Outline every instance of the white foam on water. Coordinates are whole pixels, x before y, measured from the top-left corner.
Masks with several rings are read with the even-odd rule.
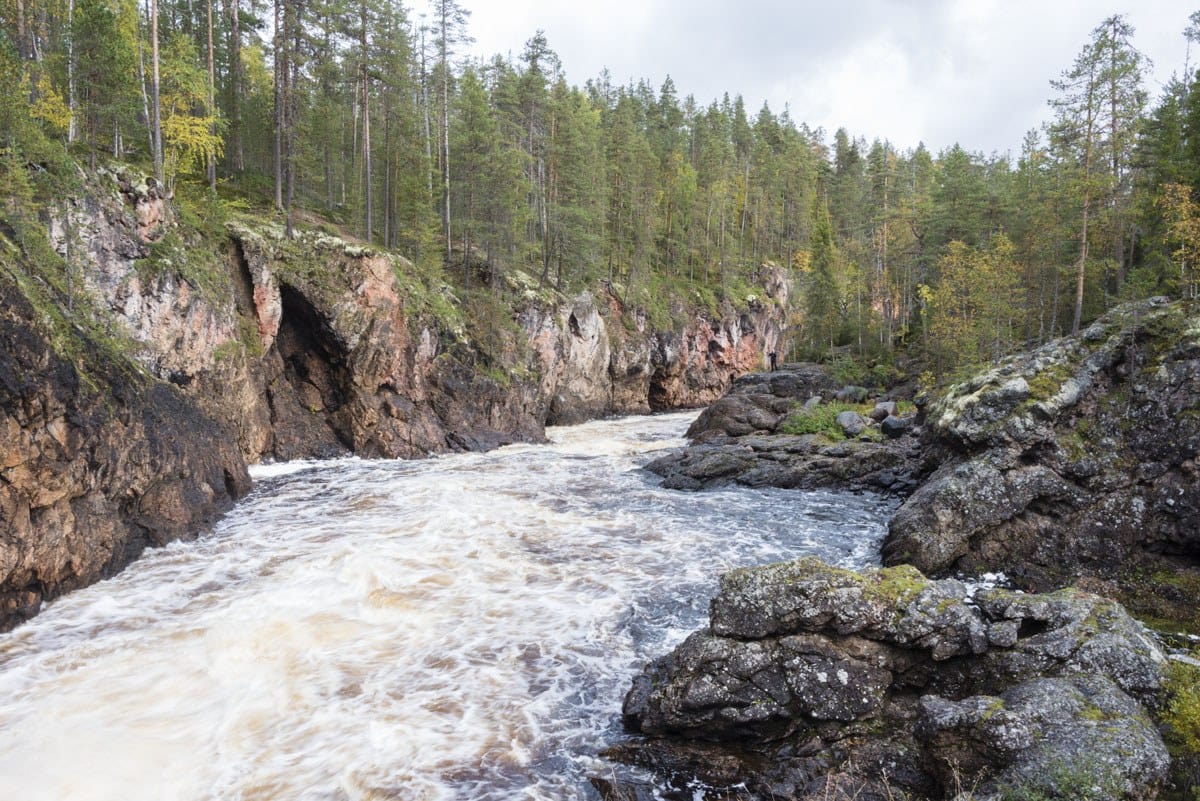
[[[259,466],[257,489],[205,538],[152,551],[117,577],[55,601],[36,619],[0,639],[0,800],[47,801],[318,801],[382,799],[583,799],[588,772],[603,772],[597,752],[620,735],[620,700],[636,670],[701,625],[721,570],[812,553],[847,567],[873,563],[891,504],[873,496],[736,489],[690,494],[661,490],[657,479],[637,469],[661,449],[676,446],[693,413],[601,421],[547,432],[551,443],[411,462],[340,461]]]

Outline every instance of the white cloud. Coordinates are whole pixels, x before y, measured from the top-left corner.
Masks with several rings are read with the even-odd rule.
[[[669,73],[682,96],[692,92],[704,104],[725,92],[742,93],[751,112],[767,100],[777,112],[789,105],[793,118],[831,132],[841,126],[860,136],[887,138],[903,148],[924,140],[935,152],[957,141],[969,149],[987,152],[1018,149],[1024,133],[1048,117],[1049,81],[1068,67],[1092,30],[1105,17],[1121,11],[1108,0],[847,0],[839,4],[777,0],[574,0],[462,0],[474,12],[471,24],[476,54],[510,53],[516,58],[535,29],[544,29],[572,81],[580,84],[607,66],[618,83],[645,78],[657,87]],[[1157,63],[1148,89],[1155,95],[1170,74],[1182,70],[1185,49],[1182,33],[1189,10],[1177,0],[1140,0],[1127,16],[1138,31],[1134,43]]]

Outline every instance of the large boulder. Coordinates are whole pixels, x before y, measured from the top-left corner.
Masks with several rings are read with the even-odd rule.
[[[615,757],[661,770],[675,782],[744,783],[755,798],[813,798],[822,784],[865,794],[897,792],[916,798],[948,798],[960,787],[977,787],[989,800],[1017,790],[1068,798],[1082,771],[1093,766],[1105,779],[1100,799],[1148,799],[1165,780],[1169,762],[1165,747],[1141,703],[1153,700],[1162,683],[1164,656],[1153,639],[1115,602],[1073,589],[1044,596],[976,587],[954,579],[930,580],[911,567],[851,572],[806,560],[732,571],[721,578],[721,590],[711,605],[709,630],[698,632],[636,678],[623,706],[623,719],[630,730],[651,737],[613,750]],[[725,745],[714,760],[712,743]]]
[[[753,487],[859,489],[891,493],[905,493],[915,485],[911,474],[919,454],[913,437],[884,442],[850,440],[834,442],[819,434],[790,435],[784,434],[749,434],[741,437],[715,437],[665,455],[649,463],[644,469],[662,477],[665,488],[694,491],[734,484]]]
[[[847,437],[855,437],[862,433],[867,427],[867,421],[857,412],[850,410],[839,412],[836,416],[836,422],[841,428]]]
[[[719,436],[736,437],[749,434],[774,432],[785,417],[796,406],[831,390],[834,384],[832,377],[820,365],[805,363],[785,364],[780,370],[764,373],[750,373],[735,380],[724,395],[706,408],[688,429],[687,436],[694,439],[709,440]]]

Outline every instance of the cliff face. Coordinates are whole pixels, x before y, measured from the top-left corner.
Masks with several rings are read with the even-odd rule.
[[[768,269],[762,299],[748,298],[740,311],[726,304],[718,314],[680,313],[681,324],[659,330],[608,290],[566,298],[542,289],[521,273],[512,277],[516,309],[497,302],[487,309],[495,316],[483,332],[448,286],[426,286],[412,265],[402,258],[311,232],[289,242],[276,226],[246,219],[230,222],[223,242],[204,241],[171,243],[170,207],[128,176],[99,175],[87,200],[61,211],[52,227],[53,244],[64,256],[73,243],[87,253],[86,290],[110,309],[117,324],[146,348],[137,358],[151,373],[177,384],[234,432],[245,459],[323,457],[349,452],[382,457],[414,457],[442,451],[485,449],[510,442],[540,440],[545,425],[572,423],[611,413],[632,413],[707,404],[719,396],[734,377],[761,365],[763,352],[777,347],[789,290],[781,272]]]
[[[565,299],[517,273],[504,296],[521,298],[514,309],[490,288],[477,289],[469,310],[447,285],[431,284],[402,258],[311,232],[289,242],[275,225],[247,218],[214,227],[182,216],[152,183],[127,172],[101,170],[86,177],[86,191],[51,208],[48,241],[69,266],[56,275],[67,284],[43,297],[62,326],[47,325],[45,308],[35,312],[23,280],[37,270],[0,259],[0,609],[0,631],[36,613],[42,601],[115,572],[147,547],[194,535],[249,489],[246,462],[356,454],[374,457],[409,457],[543,439],[545,425],[570,423],[610,413],[631,413],[708,403],[778,343],[788,292],[781,273],[770,271],[762,300],[748,298],[742,311],[726,305],[716,314],[679,313],[680,325],[658,330],[609,290]],[[120,342],[115,352],[98,345],[71,321],[74,302],[93,310],[105,332]]]
[[[37,613],[43,601],[111,574],[132,560],[146,547],[194,534],[250,489],[244,462],[226,432],[174,387],[153,379],[81,337],[83,372],[57,352],[42,320],[8,275],[0,271],[0,632]]]

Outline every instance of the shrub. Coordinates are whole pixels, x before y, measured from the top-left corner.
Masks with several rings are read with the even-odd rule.
[[[820,434],[834,441],[844,440],[846,435],[836,420],[838,414],[845,411],[862,412],[862,407],[843,403],[829,403],[810,408],[800,408],[792,412],[780,426],[780,432],[791,435]]]

